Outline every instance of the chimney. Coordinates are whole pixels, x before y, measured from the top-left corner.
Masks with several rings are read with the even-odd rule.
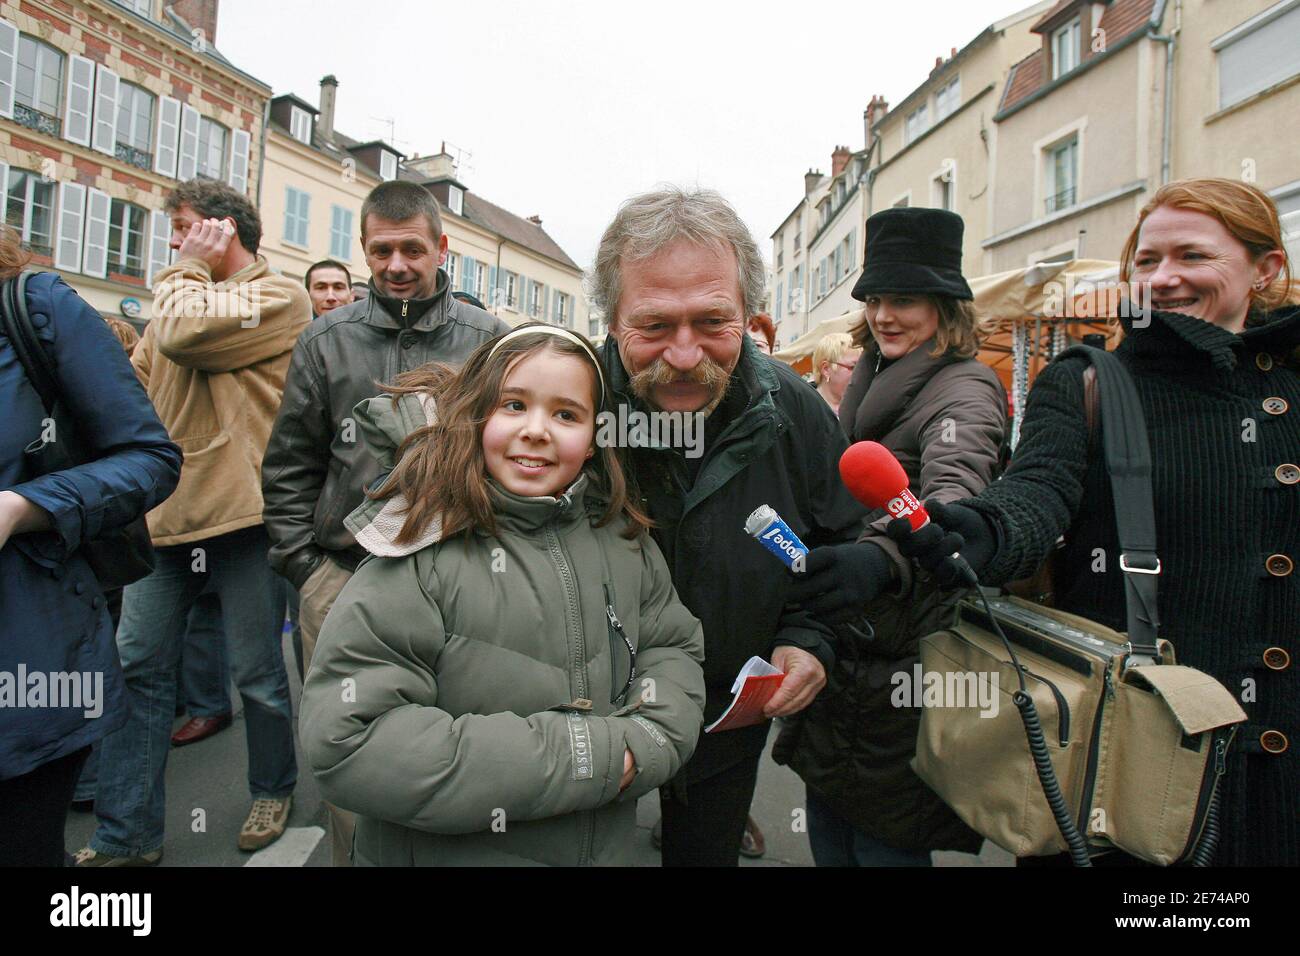
[[[853,152],[846,146],[837,145],[831,156],[831,176],[834,177],[839,175],[847,165]]]
[[[439,153],[421,157],[413,157],[405,160],[403,164],[406,169],[414,171],[431,180],[455,178],[456,170],[453,159],[446,151],[444,142]]]
[[[174,12],[193,28],[203,31],[203,38],[208,45],[215,46],[218,14],[218,0],[173,0],[171,6]]]
[[[533,215],[528,217],[527,216],[527,221],[541,227],[542,223],[542,218],[538,215]]]
[[[821,171],[810,168],[805,175],[805,195],[810,194],[817,186],[823,177]]]
[[[319,114],[316,120],[316,130],[324,142],[332,143],[334,135],[334,118],[338,81],[332,74],[324,77],[320,80]]]
[[[872,140],[874,127],[883,120],[889,109],[889,105],[882,95],[873,95],[864,113],[865,127],[865,144],[869,148]]]

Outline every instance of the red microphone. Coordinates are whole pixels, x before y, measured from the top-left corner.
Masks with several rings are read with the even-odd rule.
[[[901,465],[889,450],[877,442],[863,441],[851,445],[842,455],[839,464],[841,479],[848,490],[858,501],[872,509],[884,509],[895,518],[907,518],[914,533],[931,521],[920,501],[910,492],[908,478]],[[947,560],[951,561],[957,573],[969,586],[978,587],[978,579],[973,570],[960,553],[954,552]]]
[[[928,524],[930,519],[923,506],[909,489],[909,480],[902,466],[888,449],[875,441],[861,441],[850,446],[843,454],[839,463],[841,479],[848,490],[858,501],[872,509],[884,509],[895,518],[907,518],[913,532]]]

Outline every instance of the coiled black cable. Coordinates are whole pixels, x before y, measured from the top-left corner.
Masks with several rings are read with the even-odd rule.
[[[990,606],[987,598],[982,589],[977,586],[974,591],[979,595],[987,615],[1007,651],[1016,670],[1019,687],[1012,699],[1019,711],[1025,727],[1030,751],[1041,787],[1058,827],[1068,846],[1072,862],[1078,867],[1092,867],[1087,842],[1079,831],[1068,809],[1052,764],[1034,702],[1026,688],[1024,670]]]
[[[1208,808],[1204,828],[1200,839],[1191,859],[1191,865],[1195,867],[1207,867],[1211,865],[1216,851],[1220,835],[1218,815],[1220,793],[1216,786]]]

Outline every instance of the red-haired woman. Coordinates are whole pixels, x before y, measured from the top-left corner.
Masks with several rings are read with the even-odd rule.
[[[1204,670],[1240,696],[1249,721],[1239,727],[1223,779],[1219,865],[1300,865],[1300,689],[1296,659],[1300,651],[1300,442],[1300,308],[1295,306],[1277,210],[1267,195],[1250,185],[1222,178],[1167,183],[1145,205],[1121,255],[1121,278],[1132,281],[1153,309],[1123,323],[1127,334],[1115,353],[1132,374],[1145,415],[1151,450],[1157,552],[1163,569],[1159,581],[1160,634],[1173,642],[1180,663]],[[1082,385],[1083,359],[1069,359],[1049,365],[1038,377],[1028,400],[1020,443],[1006,476],[974,498],[928,510],[935,523],[964,536],[962,553],[988,585],[1030,574],[1064,533],[1065,545],[1053,567],[1057,606],[1121,631],[1126,628],[1123,574],[1115,573],[1119,550],[1109,478],[1100,454],[1091,454]],[[910,545],[924,565],[944,574],[941,548],[923,546],[920,534]],[[1096,549],[1108,556],[1109,573],[1094,573]]]

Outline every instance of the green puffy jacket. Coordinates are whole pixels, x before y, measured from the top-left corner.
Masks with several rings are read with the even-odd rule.
[[[646,534],[633,542],[620,537],[621,521],[593,528],[602,503],[588,494],[585,474],[560,498],[520,498],[495,486],[498,534],[473,533],[439,541],[437,528],[415,545],[396,546],[392,508],[370,501],[349,519],[371,554],[342,591],[324,624],[301,700],[300,737],[325,799],[358,814],[353,857],[359,865],[615,865],[629,862],[638,796],[669,781],[693,752],[701,726],[704,696],[702,628],[676,597],[662,553]],[[357,406],[357,420],[381,461],[391,465],[393,450],[420,412],[414,397],[380,398]],[[634,755],[638,773],[626,792],[619,794],[625,747]]]

